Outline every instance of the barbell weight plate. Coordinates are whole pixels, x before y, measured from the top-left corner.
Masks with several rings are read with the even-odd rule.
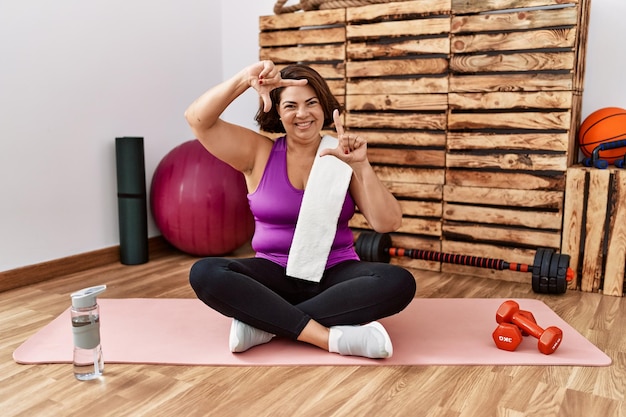
[[[377,247],[378,261],[380,262],[389,263],[391,259],[390,255],[389,250],[392,244],[391,236],[386,233],[384,234],[380,234],[380,237],[377,242]]]
[[[550,272],[551,262],[554,252],[552,249],[546,248],[544,251],[544,255],[542,261],[541,267],[540,282],[540,287],[543,293],[547,294],[551,293],[550,288]]]
[[[570,255],[564,254],[559,254],[558,270],[557,275],[557,293],[566,293],[568,284],[567,279],[567,271],[569,267],[570,263]]]
[[[546,249],[540,248],[536,251],[535,255],[532,270],[532,288],[534,292],[538,293],[542,293],[541,284],[541,268],[545,250]]]
[[[362,232],[359,237],[362,238],[362,242],[359,254],[361,260],[368,261],[372,261],[372,244],[375,237],[372,233],[366,232]]]
[[[554,294],[558,293],[558,271],[560,255],[557,253],[553,253],[551,258],[548,277],[548,289],[550,294]]]

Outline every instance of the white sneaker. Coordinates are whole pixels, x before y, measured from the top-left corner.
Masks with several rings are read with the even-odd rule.
[[[343,355],[361,356],[371,358],[386,358],[391,357],[393,353],[393,349],[390,337],[380,322],[372,322],[365,325],[359,326],[334,326],[330,328],[329,339],[329,351]]]
[[[229,338],[229,345],[230,351],[234,353],[239,352],[243,352],[254,346],[269,342],[275,335],[255,328],[235,319],[233,319],[231,326]]]

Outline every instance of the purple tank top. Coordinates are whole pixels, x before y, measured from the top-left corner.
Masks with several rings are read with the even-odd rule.
[[[286,161],[286,140],[284,136],[275,141],[262,177],[258,187],[253,193],[248,193],[248,201],[255,220],[255,231],[251,243],[257,257],[268,259],[286,267],[287,261],[304,192],[294,187],[288,179]],[[326,267],[329,268],[345,260],[359,260],[358,256],[354,249],[352,232],[348,225],[349,220],[355,212],[355,203],[348,191],[339,217],[336,236],[332,245]]]

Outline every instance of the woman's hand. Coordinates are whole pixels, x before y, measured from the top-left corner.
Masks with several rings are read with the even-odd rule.
[[[275,89],[280,87],[295,86],[303,86],[309,82],[305,79],[296,80],[292,79],[282,79],[280,71],[276,67],[274,63],[270,60],[264,60],[252,65],[248,69],[248,82],[250,86],[256,90],[263,101],[264,105],[264,112],[269,112],[273,104],[270,97],[270,92]]]
[[[332,155],[349,164],[352,164],[367,161],[367,144],[366,140],[355,134],[345,133],[345,131],[338,110],[334,110],[333,115],[334,122],[337,133],[339,142],[337,148],[333,149],[325,149],[321,151],[320,156],[328,155]]]

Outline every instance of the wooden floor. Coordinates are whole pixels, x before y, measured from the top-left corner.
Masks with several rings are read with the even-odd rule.
[[[255,367],[158,366],[107,364],[102,380],[87,382],[75,381],[70,365],[17,365],[11,354],[22,342],[69,306],[69,293],[81,288],[107,283],[107,298],[153,297],[194,298],[187,281],[188,270],[195,259],[179,253],[168,253],[139,266],[112,264],[33,285],[0,293],[0,415],[5,416],[376,416],[480,416],[537,416],[626,417],[626,300],[619,298],[571,291],[564,295],[552,296],[534,294],[529,285],[469,277],[415,271],[418,287],[417,297],[487,297],[536,298],[542,300],[614,360],[611,367],[435,366]]]

